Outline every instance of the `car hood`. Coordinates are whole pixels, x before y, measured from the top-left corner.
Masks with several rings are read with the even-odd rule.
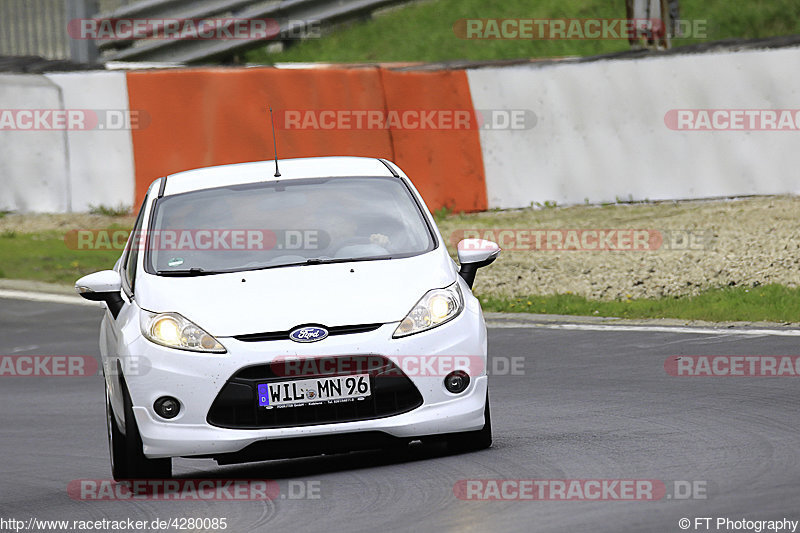
[[[396,322],[402,320],[416,302],[429,290],[448,286],[455,281],[457,273],[456,265],[440,247],[432,252],[411,258],[286,267],[244,272],[191,277],[163,277],[146,274],[137,279],[136,300],[140,308],[155,312],[178,312],[214,336],[224,337],[267,332],[286,331],[303,324],[319,324],[330,327],[338,326]]]

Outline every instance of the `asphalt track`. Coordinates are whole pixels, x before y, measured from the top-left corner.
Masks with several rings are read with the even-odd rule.
[[[269,501],[75,501],[66,492],[71,479],[109,479],[102,378],[0,377],[0,519],[144,520],[198,517],[227,517],[228,531],[515,531],[678,532],[681,517],[694,521],[690,531],[733,531],[714,527],[716,518],[760,520],[800,519],[800,378],[685,378],[668,376],[663,361],[671,355],[794,355],[800,353],[797,337],[657,331],[597,331],[507,327],[490,329],[490,356],[524,358],[524,369],[517,375],[495,375],[490,378],[495,444],[490,450],[456,456],[434,446],[413,445],[407,453],[367,452],[221,467],[209,460],[175,460],[175,472],[178,478],[271,479],[279,482],[282,497]],[[97,333],[101,310],[66,304],[0,299],[0,355],[53,354],[98,356]],[[465,501],[456,497],[452,488],[461,479],[652,479],[664,481],[669,493],[658,501]],[[678,499],[675,480],[705,486],[705,498]],[[318,498],[289,498],[290,486],[318,489]],[[693,528],[696,517],[712,517],[710,528]]]

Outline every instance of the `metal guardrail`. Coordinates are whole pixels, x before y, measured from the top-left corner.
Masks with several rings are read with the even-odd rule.
[[[245,50],[276,42],[288,42],[302,36],[311,24],[325,27],[370,16],[375,10],[413,0],[47,0],[0,0],[0,56],[39,56],[51,60],[70,59],[78,64],[113,61],[138,61],[192,63],[228,59]],[[133,39],[112,39],[95,41],[70,37],[68,29],[70,21],[92,18],[98,20],[107,19],[184,20],[191,19],[270,19],[279,25],[276,34],[269,40],[258,38],[204,40],[187,38],[162,39],[146,33],[135,35]],[[231,20],[224,27],[234,24]]]
[[[66,33],[65,2],[49,0],[1,0],[0,5],[0,56],[41,56],[50,59],[67,59],[69,55],[69,44]]]
[[[362,18],[379,9],[389,6],[409,2],[408,0],[287,0],[270,2],[249,0],[202,0],[190,2],[183,0],[144,0],[101,15],[95,19],[143,19],[159,21],[166,19],[205,19],[214,17],[227,19],[272,19],[279,25],[276,36],[269,40],[256,37],[233,39],[206,40],[193,38],[155,38],[147,32],[131,35],[132,39],[112,39],[98,42],[102,61],[138,61],[184,63],[196,63],[230,58],[248,49],[264,46],[271,42],[280,42],[295,39],[311,24],[326,26]],[[228,20],[227,27],[234,23]]]
[[[67,26],[69,20],[83,16],[94,16],[98,9],[107,11],[114,10],[135,0],[0,0],[0,56],[38,56],[52,60],[80,59],[74,55],[82,52],[80,44],[73,42],[68,35]]]

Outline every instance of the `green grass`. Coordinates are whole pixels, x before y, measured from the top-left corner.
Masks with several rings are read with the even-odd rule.
[[[570,294],[521,298],[479,297],[484,311],[514,312],[630,318],[671,318],[691,320],[724,321],[751,321],[800,322],[800,289],[776,285],[765,285],[751,288],[738,287],[710,290],[696,296],[675,298],[641,299],[601,302]]]
[[[445,206],[433,211],[434,218],[437,224],[437,225],[445,221],[448,217],[452,215],[452,210]]]
[[[248,52],[245,56],[246,62],[268,64],[279,62],[371,62],[416,61],[430,62],[465,59],[482,60],[584,56],[623,51],[629,48],[626,40],[467,40],[456,38],[452,26],[460,18],[604,18],[619,19],[625,17],[625,4],[620,0],[436,0],[410,5],[371,20],[341,28],[319,39],[308,39],[277,53],[267,53],[266,47]],[[730,38],[759,38],[800,33],[800,3],[795,0],[752,0],[745,2],[732,2],[728,0],[681,0],[681,20],[707,20],[707,36],[703,38],[681,38],[673,40],[673,46]]]
[[[121,254],[121,250],[72,250],[65,245],[63,231],[49,231],[37,233],[19,233],[11,231],[0,232],[0,277],[72,284],[79,278],[95,271],[112,268],[118,258]]]
[[[98,215],[116,217],[126,216],[131,214],[131,207],[121,204],[116,207],[101,205],[96,206],[92,205],[89,206],[89,213],[93,215]]]

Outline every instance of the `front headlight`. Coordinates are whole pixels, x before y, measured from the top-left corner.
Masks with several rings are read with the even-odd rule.
[[[431,290],[424,295],[401,322],[393,334],[393,338],[398,338],[435,328],[455,318],[463,310],[464,302],[463,296],[457,282],[445,288]]]
[[[195,324],[177,313],[153,313],[142,309],[140,319],[142,334],[149,340],[155,343],[172,348],[207,353],[226,353],[226,349],[212,336]]]

